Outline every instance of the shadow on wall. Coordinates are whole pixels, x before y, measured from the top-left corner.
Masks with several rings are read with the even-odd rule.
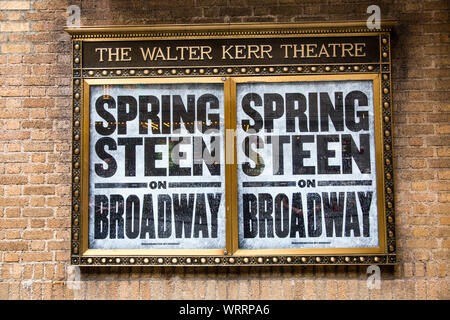
[[[366,280],[371,272],[368,272],[368,266],[358,266],[353,266],[258,266],[257,268],[250,266],[228,267],[121,267],[84,267],[80,268],[80,273],[81,281],[94,279],[99,280],[112,277],[117,278],[124,278],[138,276],[140,280],[148,280],[154,278],[159,279],[163,278],[167,280],[174,278],[194,278],[198,280],[205,279],[234,279],[238,280],[267,278],[274,279],[290,279],[293,277],[299,279],[311,279],[329,277],[336,280],[341,279],[348,279],[352,278],[362,280]],[[380,277],[384,280],[390,280],[398,278],[395,274],[398,266],[380,265]]]
[[[72,3],[79,6],[81,10],[81,25],[125,25],[129,24],[138,25],[174,23],[178,24],[191,23],[228,23],[251,22],[295,22],[340,20],[345,21],[354,20],[365,21],[369,16],[366,11],[369,6],[373,5],[373,0],[365,1],[357,5],[347,6],[337,3],[328,3],[321,4],[314,0],[307,1],[301,0],[292,0],[289,4],[273,0],[246,0],[229,2],[229,0],[174,0],[168,1],[144,0],[119,1],[115,0],[85,0]],[[393,18],[391,13],[393,6],[391,1],[384,1],[376,4],[380,6],[383,20]],[[330,12],[334,12],[331,20]]]

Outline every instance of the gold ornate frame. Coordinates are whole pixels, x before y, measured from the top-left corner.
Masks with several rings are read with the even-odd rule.
[[[73,93],[72,202],[71,262],[75,265],[99,266],[112,265],[160,265],[183,266],[190,265],[213,266],[248,265],[309,265],[394,264],[396,260],[394,221],[394,198],[393,193],[391,75],[390,32],[393,22],[382,23],[381,29],[373,30],[367,29],[365,22],[346,22],[348,23],[274,24],[167,25],[136,27],[121,26],[66,28],[72,37],[73,59]],[[198,82],[225,82],[226,100],[225,112],[230,115],[226,118],[225,129],[233,129],[236,125],[236,113],[231,110],[235,102],[235,84],[241,82],[256,81],[316,81],[328,79],[333,80],[372,80],[374,85],[377,183],[378,204],[379,248],[327,249],[313,249],[241,250],[237,245],[237,220],[234,216],[237,208],[236,187],[236,164],[226,164],[227,237],[225,250],[159,250],[99,250],[89,249],[87,244],[88,224],[87,195],[89,160],[89,85],[100,84]],[[343,35],[347,36],[376,35],[379,40],[379,61],[375,63],[303,64],[291,65],[230,65],[166,67],[112,68],[84,68],[82,59],[83,43],[97,41],[201,39],[293,37],[337,37]]]

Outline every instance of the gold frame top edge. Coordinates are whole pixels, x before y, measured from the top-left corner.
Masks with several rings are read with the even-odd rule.
[[[174,32],[228,32],[245,31],[249,32],[287,30],[318,31],[322,29],[326,32],[344,30],[354,28],[361,28],[368,32],[378,32],[383,29],[390,29],[398,23],[394,20],[386,20],[381,22],[381,29],[368,29],[366,21],[354,20],[350,21],[338,21],[304,22],[300,23],[296,22],[282,23],[223,23],[201,24],[165,24],[143,25],[103,25],[93,26],[65,27],[64,30],[71,35],[84,35],[110,33],[114,34],[131,33]]]

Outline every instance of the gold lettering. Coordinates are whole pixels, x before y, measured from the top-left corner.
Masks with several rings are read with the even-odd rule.
[[[272,46],[270,45],[261,45],[261,58],[264,58],[264,54],[267,54],[268,59],[269,58],[273,58],[271,54],[270,53],[272,50]]]
[[[107,48],[97,48],[96,47],[95,52],[99,52],[100,54],[99,58],[99,62],[103,62],[104,61],[103,57],[103,53],[107,51],[109,49]]]
[[[171,47],[166,47],[166,50],[167,60],[173,61],[176,60],[174,61],[178,60],[178,56],[172,57],[171,56]]]
[[[300,45],[300,49],[297,49],[297,44],[294,44],[293,50],[294,48],[294,53],[293,57],[296,58],[297,58],[297,54],[300,53],[301,53],[301,58],[304,58],[304,44],[302,44]]]
[[[198,46],[191,46],[193,47],[189,47],[189,60],[200,60],[200,57],[198,55],[198,51],[196,51],[200,49],[200,47]]]
[[[147,61],[147,59],[152,60],[154,59],[155,51],[156,51],[156,47],[151,48],[154,49],[152,50],[151,51],[149,47],[147,47],[144,53],[144,48],[140,47],[140,52],[141,50],[142,56],[144,61]]]
[[[236,45],[235,48],[235,59],[245,59],[247,55],[243,54],[243,51],[246,47],[246,45]]]
[[[345,53],[347,52],[350,57],[353,57],[353,55],[351,51],[352,49],[353,51],[353,44],[349,43],[343,43],[342,46],[342,53],[341,57],[345,57]],[[350,48],[345,48],[348,46]]]
[[[355,43],[355,57],[364,57],[366,56],[366,52],[362,53],[362,50],[365,48],[366,44],[364,43]]]
[[[128,56],[128,55],[132,49],[128,47],[126,48],[120,48],[121,55],[120,57],[120,61],[131,61],[131,57]]]
[[[293,45],[291,44],[283,44],[279,46],[281,47],[280,48],[284,49],[284,58],[289,58],[288,50],[290,47],[291,49]]]
[[[337,56],[336,53],[336,47],[340,47],[341,45],[342,44],[335,43],[332,43],[328,44],[328,48],[329,47],[331,46],[333,49],[332,57],[336,57]]]
[[[121,48],[115,48],[115,52],[112,52],[112,48],[108,48],[108,61],[113,61],[113,56],[115,57],[115,61],[118,61],[119,55],[119,49]]]
[[[306,45],[307,51],[307,56],[308,58],[313,57],[317,57],[317,52],[316,54],[315,49],[317,49],[317,44],[308,44]]]
[[[257,45],[248,45],[248,59],[251,59],[252,54],[254,55],[256,59],[259,59],[260,57],[258,54],[259,50],[259,46]]]
[[[159,60],[157,59],[160,58],[163,60],[167,60],[166,59],[162,50],[161,47],[158,47],[157,53],[155,57],[155,60]]]
[[[176,47],[176,50],[179,51],[181,56],[180,55],[180,60],[185,60],[184,55],[185,51],[186,51],[190,48],[185,46],[184,46],[182,47]]]
[[[323,55],[327,56],[325,57],[330,57],[328,51],[327,52],[326,48],[324,44],[322,44],[319,54],[319,58],[320,57]]]
[[[227,55],[228,55],[228,58],[233,59],[233,57],[229,52],[230,49],[234,47],[232,45],[227,48],[226,47],[225,45],[222,45],[222,59],[228,59],[224,56]]]
[[[205,60],[204,59],[205,54],[211,61],[212,57],[210,54],[212,50],[213,49],[209,46],[201,46],[200,48],[201,60]]]

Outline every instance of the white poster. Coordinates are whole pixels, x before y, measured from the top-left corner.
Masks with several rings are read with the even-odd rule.
[[[150,84],[134,85],[90,86],[89,197],[89,249],[219,249],[225,247],[225,210],[224,115],[224,83],[186,83],[182,84]]]
[[[238,211],[239,249],[335,248],[378,247],[378,233],[373,82],[369,81],[346,81],[326,81],[267,83],[257,82],[237,84],[237,143],[238,175]]]

